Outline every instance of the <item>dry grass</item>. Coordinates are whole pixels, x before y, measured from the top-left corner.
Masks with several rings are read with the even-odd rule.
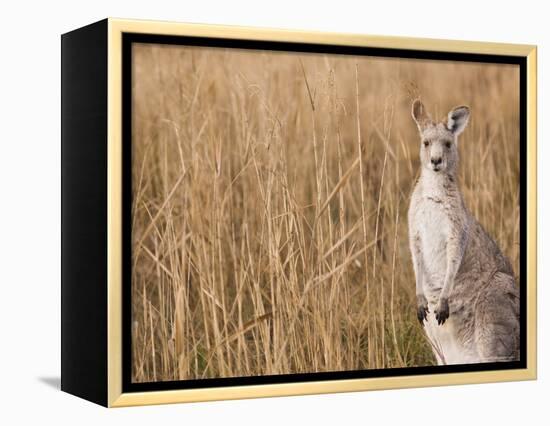
[[[519,249],[518,68],[506,66],[370,58],[140,45],[134,48],[133,231],[133,378],[134,382],[431,365],[434,360],[415,316],[414,276],[408,248],[406,216],[411,189],[418,172],[419,139],[409,112],[411,98],[419,95],[438,118],[454,105],[470,104],[474,118],[461,139],[461,186],[469,208],[498,242],[519,273]]]

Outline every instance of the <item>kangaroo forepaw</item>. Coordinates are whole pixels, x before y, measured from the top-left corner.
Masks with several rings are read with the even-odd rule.
[[[440,298],[439,302],[434,311],[436,320],[437,320],[438,324],[439,325],[443,325],[448,318],[450,314],[448,300],[445,298]]]
[[[424,322],[427,318],[427,314],[429,313],[428,303],[425,297],[423,296],[418,296],[417,299],[417,316],[418,320],[423,327]]]

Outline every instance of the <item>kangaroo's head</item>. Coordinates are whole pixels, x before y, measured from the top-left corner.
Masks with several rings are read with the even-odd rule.
[[[468,106],[461,106],[453,108],[448,114],[447,118],[440,122],[433,121],[420,100],[414,100],[412,107],[412,115],[418,127],[421,141],[420,155],[422,167],[430,172],[437,173],[449,173],[454,174],[458,165],[458,158],[457,139],[467,125],[470,113]]]

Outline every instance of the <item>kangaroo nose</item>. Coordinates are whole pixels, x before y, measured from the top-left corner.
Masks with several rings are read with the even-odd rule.
[[[431,158],[431,163],[435,166],[439,165],[440,163],[441,165],[442,159],[441,157],[436,157],[438,158]]]

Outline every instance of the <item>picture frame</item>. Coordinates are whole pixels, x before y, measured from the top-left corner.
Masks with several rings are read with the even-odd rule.
[[[61,387],[63,391],[108,407],[325,393],[495,382],[517,380],[532,380],[536,378],[536,223],[537,219],[536,204],[536,122],[537,94],[536,46],[526,45],[312,32],[116,19],[109,18],[65,34],[61,37],[62,67],[62,183],[62,264],[61,301],[62,308]],[[376,365],[388,363],[390,367],[348,370],[342,360],[337,370],[331,370],[330,362],[317,366],[297,365],[297,361],[288,361],[288,369],[260,366],[261,362],[254,358],[253,362],[257,367],[240,370],[229,365],[236,362],[232,355],[220,355],[220,359],[227,359],[227,368],[214,369],[209,363],[216,355],[207,351],[208,347],[191,361],[178,361],[176,355],[164,364],[159,360],[147,361],[139,368],[132,364],[133,355],[132,336],[139,340],[148,337],[154,346],[158,341],[151,330],[163,326],[160,321],[141,335],[139,327],[143,319],[132,315],[139,310],[132,301],[138,297],[148,298],[140,291],[133,293],[132,278],[137,272],[134,233],[138,232],[132,224],[137,216],[135,205],[135,174],[133,170],[137,144],[132,137],[142,131],[137,125],[161,107],[138,103],[164,91],[153,86],[146,95],[139,95],[140,82],[150,80],[146,71],[138,75],[136,70],[139,62],[137,45],[149,46],[144,54],[151,65],[143,65],[144,69],[171,70],[164,62],[162,49],[151,53],[150,46],[169,46],[172,58],[180,54],[173,50],[182,47],[192,47],[197,51],[204,49],[225,49],[220,61],[230,61],[234,53],[277,52],[277,58],[272,60],[274,69],[283,63],[284,55],[327,55],[333,58],[373,58],[426,61],[436,68],[438,63],[458,62],[469,64],[512,65],[518,75],[513,87],[517,94],[517,124],[510,124],[510,130],[519,140],[518,150],[511,149],[510,158],[517,158],[517,162],[508,167],[518,175],[518,182],[508,177],[516,205],[517,229],[511,230],[510,252],[514,251],[519,269],[518,277],[519,299],[519,356],[514,361],[459,363],[452,365],[409,365],[404,361],[397,368],[384,353]],[[224,330],[227,353],[238,352],[246,355],[248,349],[230,347],[227,337],[253,347],[257,335],[241,337],[274,312],[275,306],[254,313],[232,331]],[[303,96],[302,102],[313,110],[323,95],[309,84],[305,61],[300,59],[292,65]],[[357,93],[342,100],[343,108],[354,109],[368,94],[359,89],[359,67],[350,62],[350,75],[340,81],[350,81],[350,93]],[[185,334],[165,341],[166,350],[150,349],[150,357],[170,356],[178,351],[177,346],[192,334]],[[176,333],[177,313],[174,307],[178,299],[171,292],[166,323],[175,328],[162,333],[164,337]],[[414,307],[403,312],[404,324],[418,336],[422,329],[416,322],[416,312]],[[327,189],[317,190],[327,198],[319,200],[317,208],[323,211],[329,210],[332,197],[339,192],[339,187],[333,191]],[[220,175],[222,156],[230,154],[219,152],[212,154],[210,168]],[[390,155],[392,139],[383,135],[374,136],[386,142],[382,171]],[[388,340],[384,335],[386,326],[382,323],[381,346],[395,337],[395,346],[400,348],[396,332],[389,329]],[[401,114],[398,119],[411,129],[416,129],[407,103],[407,115]],[[288,321],[289,315],[279,317],[283,335],[297,324]],[[345,235],[361,235],[360,226],[354,222],[345,229]],[[265,326],[270,339],[275,339],[274,320],[272,316]],[[404,188],[397,211],[406,207],[410,191]],[[144,226],[146,233],[154,228],[155,214],[153,210]],[[155,253],[148,253],[156,268],[171,269],[161,263]],[[378,262],[396,262],[389,254],[382,256],[382,249],[378,248]],[[389,234],[388,241],[398,241],[399,212],[395,225],[395,235]],[[424,116],[416,114],[412,97],[414,119],[421,130]],[[253,81],[242,90],[255,92],[250,96],[259,96]],[[288,292],[309,291],[298,278],[297,287]],[[359,133],[358,138],[361,147],[361,125],[357,124],[349,134]],[[360,257],[349,257],[341,266],[345,269]],[[345,180],[341,174],[339,179],[324,178],[334,185]],[[408,259],[401,262],[410,274],[413,269]],[[256,371],[273,373],[241,375],[239,371]],[[174,214],[185,214],[185,207],[174,206]],[[356,343],[356,348],[372,347],[369,341]],[[216,94],[225,87],[213,85],[208,90]],[[415,151],[420,139],[410,140],[411,151]],[[179,374],[190,378],[186,380],[165,379]],[[140,108],[147,112],[137,117],[131,112]],[[301,126],[311,126],[306,118],[301,118],[304,124],[295,127],[301,132]],[[360,154],[357,164],[371,164]],[[195,279],[188,279],[185,286],[199,285]],[[165,373],[151,372],[158,365],[165,369]],[[389,309],[384,308],[381,319],[389,318]],[[192,372],[190,365],[200,366],[201,373]],[[410,280],[410,295],[414,295],[414,278]],[[366,269],[367,261],[360,260],[357,267]],[[216,301],[221,310],[225,314],[225,302]],[[322,164],[329,162],[326,156],[315,160]],[[182,156],[175,150],[165,158]],[[145,312],[149,321],[159,317]],[[318,139],[315,143],[323,144],[322,129]],[[203,331],[205,320],[196,319]],[[182,127],[174,125],[170,132],[179,131]],[[206,294],[207,300],[214,300],[216,295]],[[161,285],[148,277],[151,286]],[[151,312],[158,307],[148,301]],[[261,348],[276,348],[275,342]],[[213,105],[205,104],[205,111],[213,109]],[[160,211],[157,200],[150,203]],[[174,274],[174,269],[157,274]],[[189,257],[189,264],[196,263],[196,258]],[[205,342],[206,337],[196,337],[197,341]],[[323,351],[317,342],[314,351]],[[178,364],[173,371],[165,366]],[[357,111],[356,121],[364,120]],[[205,256],[205,267],[212,256]],[[417,159],[409,161],[419,168]],[[366,282],[378,283],[367,276]],[[232,70],[236,73],[241,69],[237,65]],[[499,218],[506,214],[503,206]],[[156,374],[165,378],[155,381]],[[405,307],[412,296],[406,296]],[[281,87],[292,84],[285,80]],[[337,355],[340,361],[346,355]],[[376,182],[380,189],[384,183]],[[234,139],[228,135],[229,144]],[[462,75],[458,70],[454,77]],[[376,220],[377,233],[380,225]],[[220,73],[216,78],[224,79]]]

